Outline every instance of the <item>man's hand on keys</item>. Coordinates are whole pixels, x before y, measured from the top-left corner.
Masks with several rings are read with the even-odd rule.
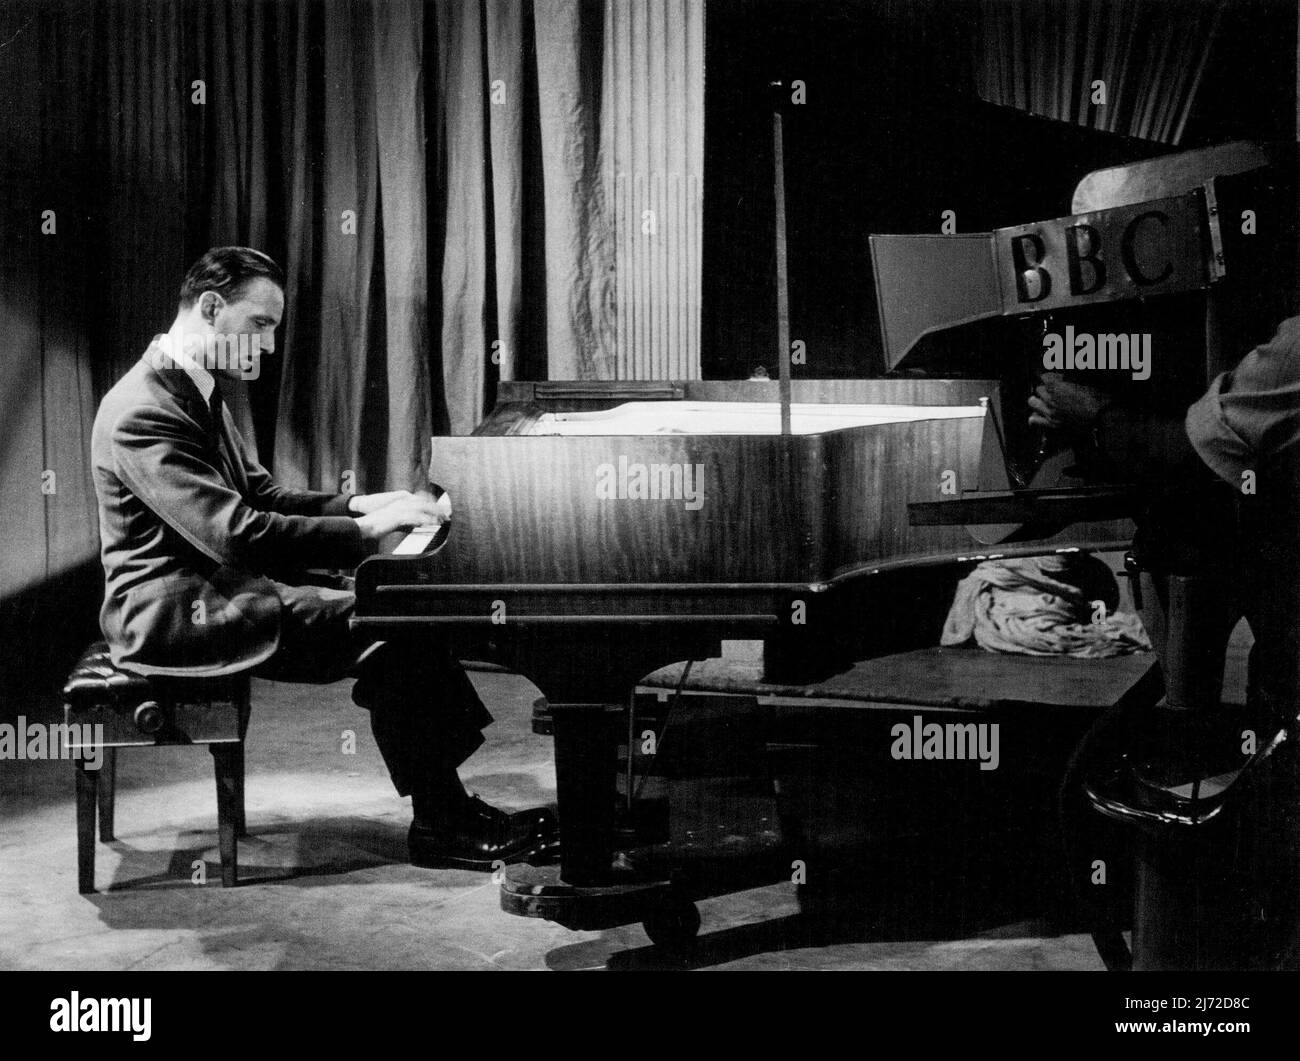
[[[386,505],[394,501],[411,497],[411,492],[403,490],[390,491],[368,494],[352,495],[348,501],[348,510],[351,515],[366,515],[377,511]]]
[[[392,491],[383,494],[361,495],[352,498],[352,508],[365,513],[356,519],[365,539],[375,540],[395,531],[425,526],[438,526],[452,516],[450,502],[447,494],[436,500],[427,492]],[[373,499],[386,499],[373,508],[369,507]],[[362,510],[363,502],[368,508]]]

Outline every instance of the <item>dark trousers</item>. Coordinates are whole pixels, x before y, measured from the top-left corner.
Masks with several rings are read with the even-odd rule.
[[[354,676],[353,701],[370,711],[373,734],[399,795],[421,792],[435,779],[460,766],[484,741],[481,730],[493,721],[458,662],[428,638],[414,644],[379,640],[353,632],[348,623],[355,606],[355,594],[345,590],[315,586],[276,585],[282,601],[280,644],[275,654],[252,673],[269,680],[319,684]]]

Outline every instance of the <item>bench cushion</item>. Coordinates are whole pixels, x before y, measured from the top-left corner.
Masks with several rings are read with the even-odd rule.
[[[155,694],[149,678],[117,668],[112,662],[107,642],[99,641],[90,645],[72,669],[63,689],[64,701],[74,708],[86,707],[98,703],[121,703],[147,699]]]

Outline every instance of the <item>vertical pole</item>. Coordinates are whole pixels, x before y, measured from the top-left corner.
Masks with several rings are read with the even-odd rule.
[[[777,314],[779,354],[779,390],[781,433],[788,436],[791,432],[790,407],[791,390],[790,377],[790,342],[784,174],[782,115],[778,101],[773,111],[775,226],[776,248]]]

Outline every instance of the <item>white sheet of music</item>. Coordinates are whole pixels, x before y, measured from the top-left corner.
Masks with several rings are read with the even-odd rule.
[[[540,435],[702,434],[711,435],[780,433],[780,412],[773,402],[627,402],[608,410],[544,413],[530,433]],[[983,415],[979,406],[925,406],[874,404],[797,403],[791,406],[793,434],[811,434],[846,428],[932,419],[960,418]]]

